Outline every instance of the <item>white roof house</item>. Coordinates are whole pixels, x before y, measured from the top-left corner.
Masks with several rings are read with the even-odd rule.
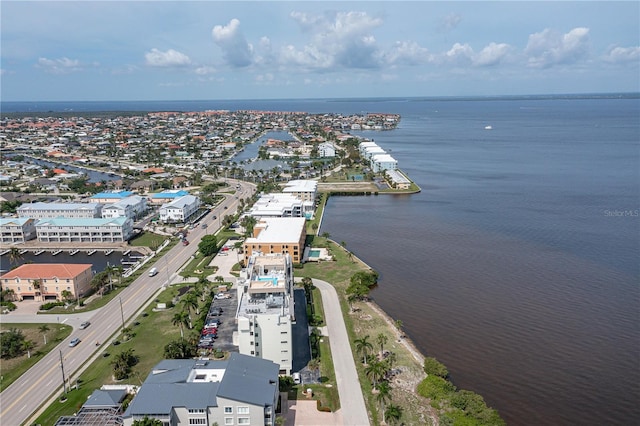
[[[200,206],[200,201],[197,196],[189,195],[185,195],[161,206],[159,212],[159,217],[162,222],[184,222],[197,212]]]
[[[304,201],[291,194],[283,193],[271,193],[264,194],[260,197],[249,211],[248,214],[256,218],[275,217],[304,217],[313,212],[314,203],[310,201]]]
[[[291,194],[296,196],[303,201],[315,201],[317,194],[317,190],[318,182],[314,180],[291,180],[285,184],[285,186],[281,192]]]

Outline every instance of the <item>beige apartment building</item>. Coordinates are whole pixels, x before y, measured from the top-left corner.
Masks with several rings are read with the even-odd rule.
[[[244,265],[248,264],[248,260],[252,255],[257,253],[268,254],[290,254],[293,264],[302,262],[306,237],[306,219],[299,217],[290,217],[282,218],[279,217],[275,218],[267,218],[259,219],[253,230],[253,237],[247,238],[243,244],[244,258]]]
[[[0,283],[3,290],[12,290],[14,300],[63,300],[62,294],[65,290],[70,293],[69,297],[73,299],[83,296],[89,292],[91,280],[93,276],[91,264],[24,264],[0,276]]]

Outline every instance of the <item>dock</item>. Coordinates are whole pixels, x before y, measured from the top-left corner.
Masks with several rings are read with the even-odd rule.
[[[80,250],[75,250],[71,252],[70,251],[70,256],[72,256],[78,253],[79,251]]]
[[[39,250],[33,255],[37,256],[43,253],[45,250]]]
[[[60,252],[61,254],[61,250],[58,250],[52,253],[54,254],[51,255],[55,256],[59,254]]]
[[[89,256],[93,255],[96,251],[97,250],[92,250],[88,252],[87,255]]]

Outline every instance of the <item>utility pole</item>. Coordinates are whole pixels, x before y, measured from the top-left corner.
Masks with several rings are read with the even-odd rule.
[[[64,392],[65,396],[67,392],[66,384],[66,380],[64,371],[63,360],[62,352],[63,351],[59,350],[60,358],[60,365],[62,373],[63,387]]]

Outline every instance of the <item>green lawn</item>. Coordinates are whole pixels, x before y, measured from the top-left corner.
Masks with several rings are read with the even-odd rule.
[[[44,324],[24,324],[2,323],[1,330],[6,330],[14,328],[22,331],[27,341],[30,340],[34,343],[34,347],[31,351],[31,358],[28,358],[26,353],[22,356],[9,359],[3,359],[0,363],[0,391],[2,391],[20,377],[25,372],[34,365],[53,349],[71,333],[73,327],[62,324],[46,324],[50,329],[46,334],[48,344],[44,345],[44,335],[37,329]]]

